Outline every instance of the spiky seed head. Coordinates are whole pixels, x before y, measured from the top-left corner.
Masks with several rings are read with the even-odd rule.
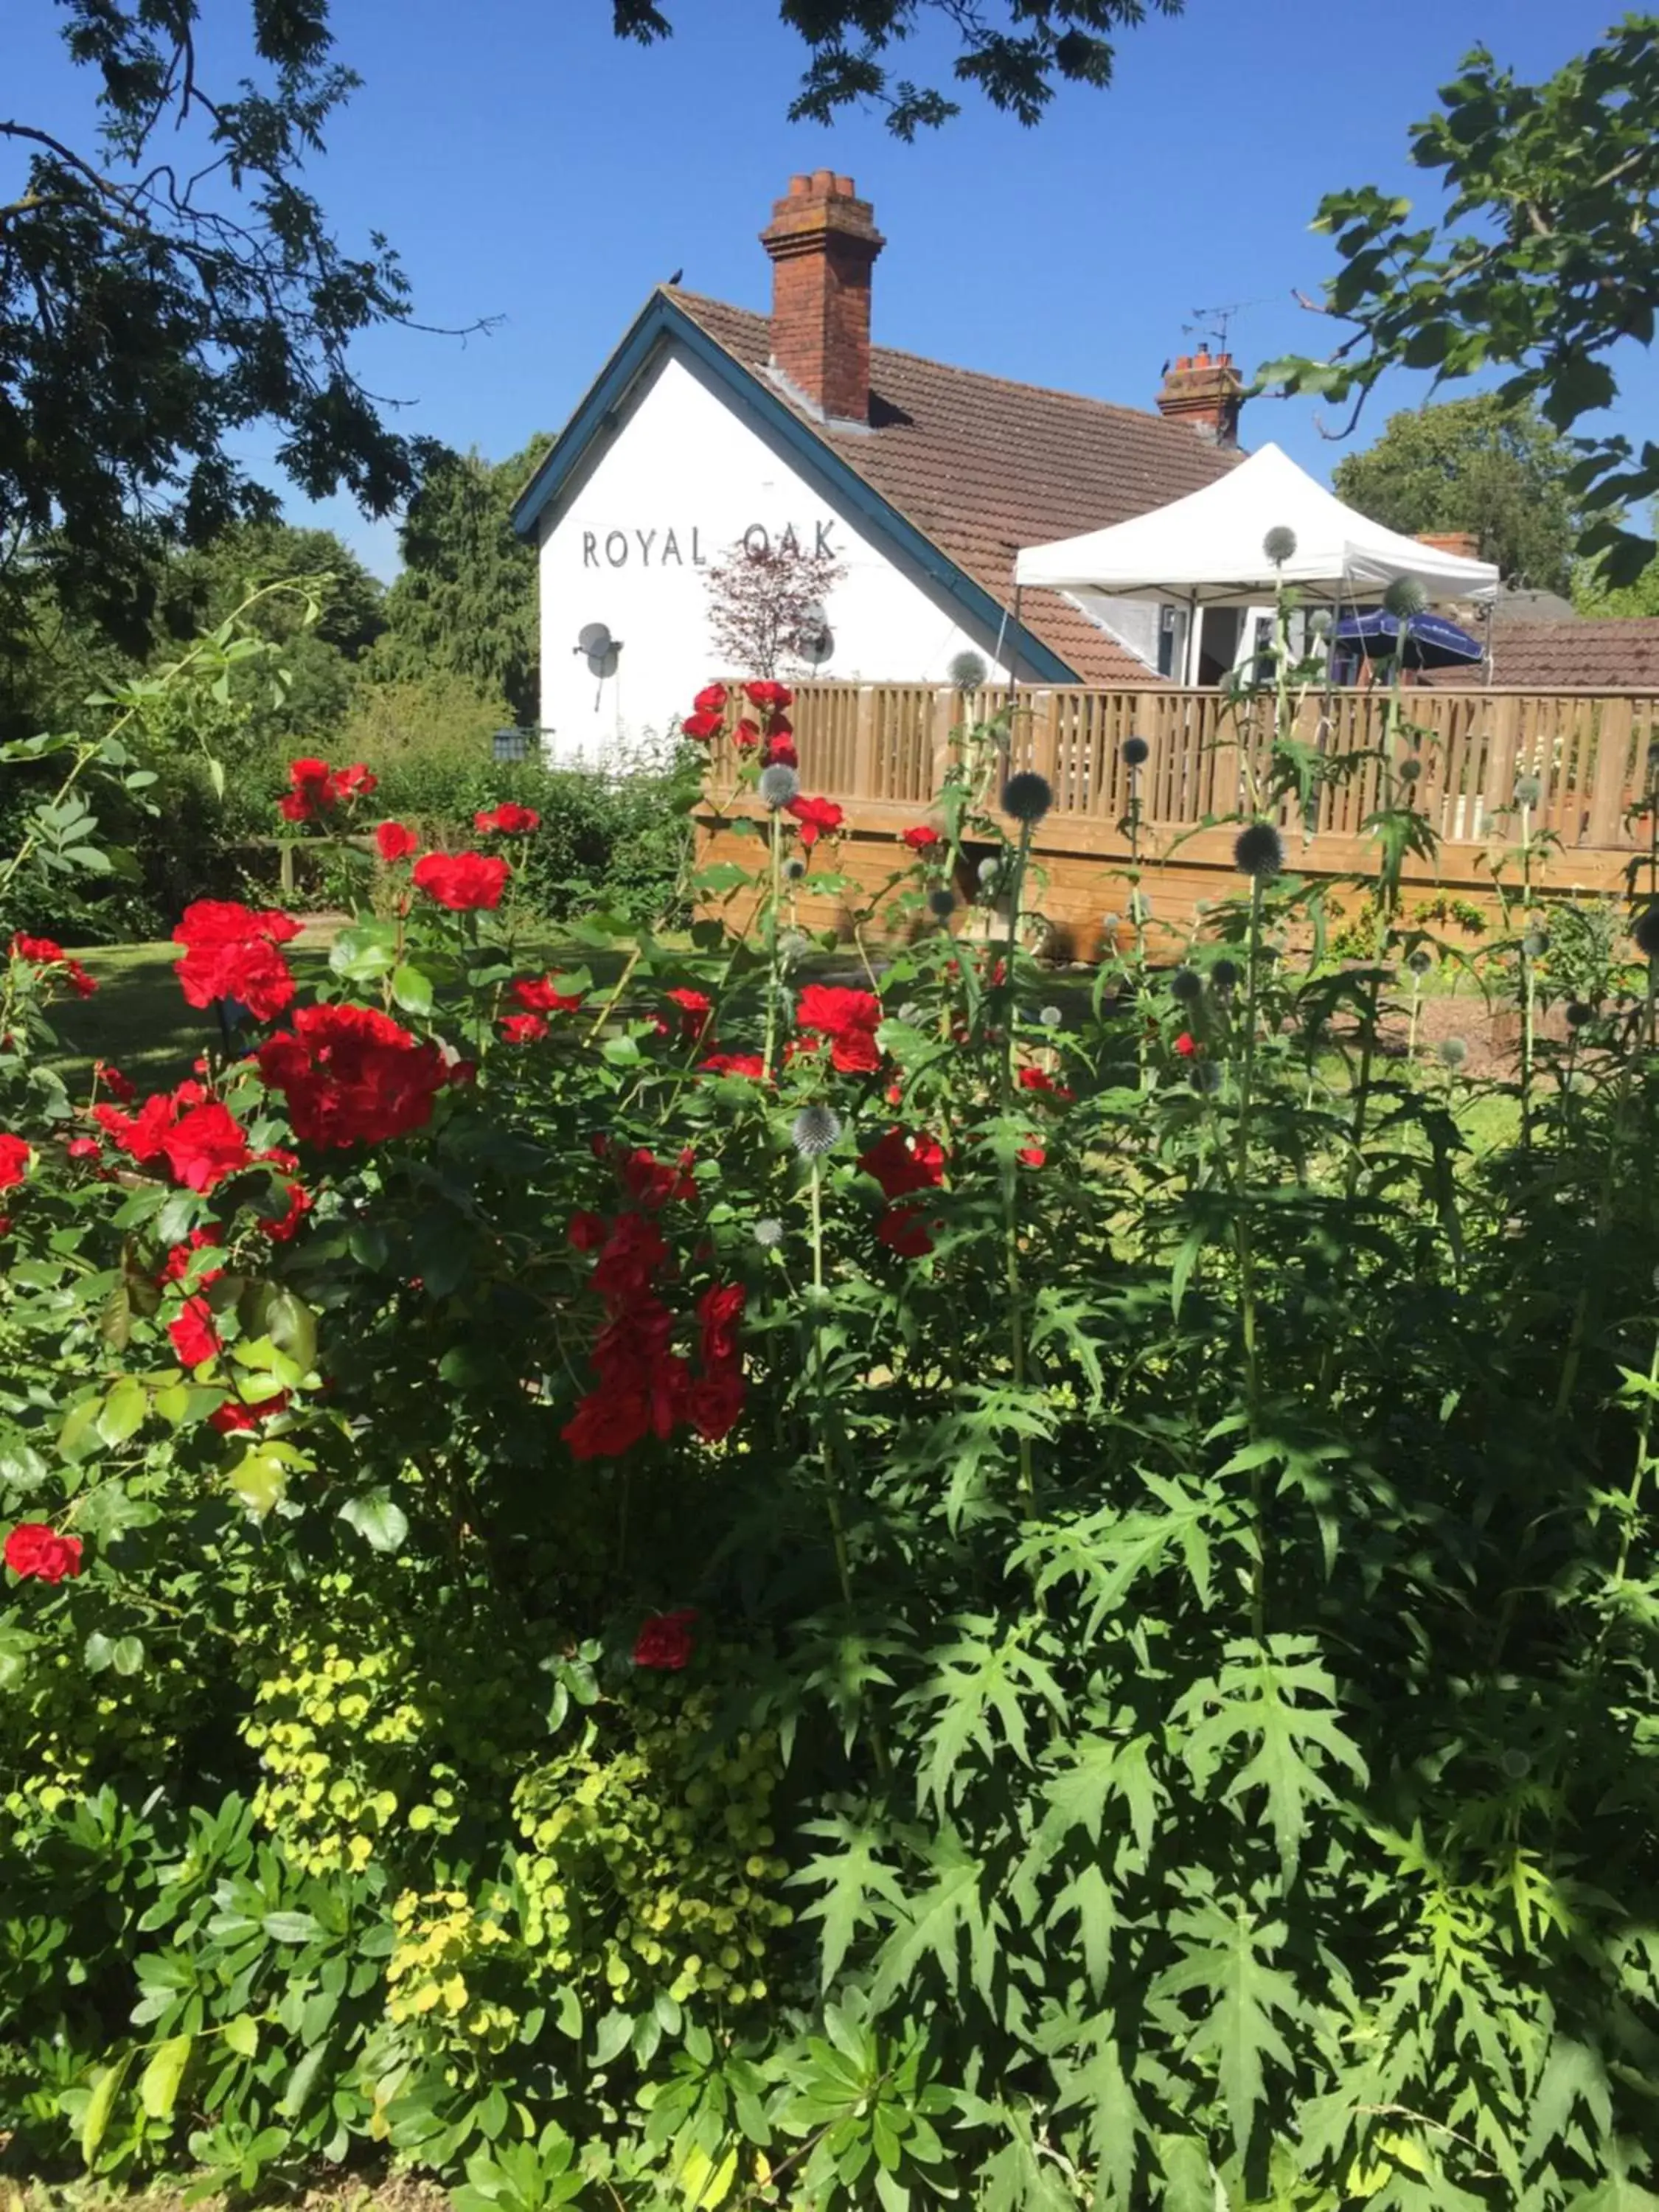
[[[805,878],[808,870],[808,864],[805,857],[796,854],[788,857],[784,862],[783,872],[786,879],[792,883],[798,883]]]
[[[1523,952],[1531,959],[1540,959],[1549,951],[1550,940],[1548,932],[1541,927],[1534,926],[1528,928],[1523,934],[1521,941]]]
[[[1415,782],[1421,776],[1423,763],[1419,758],[1413,757],[1408,758],[1400,764],[1398,773],[1401,780],[1408,785]]]
[[[1395,579],[1388,586],[1383,596],[1384,609],[1399,623],[1407,623],[1425,611],[1427,603],[1427,594],[1421,580],[1410,575]]]
[[[1281,567],[1294,556],[1297,544],[1297,533],[1288,526],[1275,526],[1267,531],[1262,541],[1262,550],[1267,559],[1277,567]]]
[[[1002,811],[1024,825],[1034,827],[1042,820],[1053,805],[1054,792],[1048,780],[1035,771],[1018,771],[1005,782],[1001,794]]]
[[[1516,777],[1514,787],[1514,803],[1518,807],[1530,807],[1537,805],[1542,798],[1542,780],[1535,774],[1525,773]]]
[[[1648,904],[1636,918],[1632,927],[1632,934],[1638,947],[1650,961],[1659,956],[1659,900]]]
[[[988,854],[978,862],[976,872],[978,880],[981,886],[989,886],[994,883],[1001,872],[1002,862],[1000,854]]]
[[[1129,919],[1133,925],[1143,925],[1152,918],[1152,903],[1149,896],[1138,888],[1130,892],[1127,902]]]
[[[1432,967],[1432,957],[1427,951],[1419,946],[1407,955],[1407,964],[1413,974],[1419,977],[1427,974]]]
[[[1190,1073],[1190,1079],[1193,1087],[1202,1094],[1212,1095],[1218,1091],[1222,1085],[1223,1077],[1221,1068],[1213,1063],[1201,1060],[1194,1062]]]
[[[1180,1004],[1194,1003],[1201,996],[1202,981],[1197,972],[1188,968],[1181,968],[1170,978],[1170,988],[1172,997]]]
[[[947,675],[953,686],[962,691],[977,690],[985,685],[988,672],[987,664],[980,655],[971,651],[964,651],[957,654],[948,665]]]
[[[800,788],[799,777],[795,770],[786,764],[776,763],[762,770],[758,781],[759,795],[766,805],[775,812],[787,806],[798,796]]]
[[[1438,1048],[1438,1054],[1442,1062],[1448,1069],[1455,1070],[1462,1066],[1467,1060],[1468,1048],[1466,1041],[1461,1037],[1454,1036],[1443,1040]]]
[[[1108,912],[1102,916],[1101,927],[1103,938],[1110,940],[1115,939],[1121,926],[1121,917],[1115,912]]]
[[[955,909],[957,902],[955,892],[948,886],[939,886],[931,890],[927,897],[928,907],[934,916],[942,921],[948,920]]]
[[[1255,879],[1276,876],[1283,867],[1283,846],[1279,831],[1271,823],[1254,822],[1237,836],[1234,848],[1235,865],[1241,872]]]
[[[1237,964],[1230,958],[1223,957],[1215,962],[1211,970],[1211,980],[1217,992],[1225,994],[1236,989],[1242,978],[1242,972]]]
[[[786,968],[792,967],[808,956],[814,950],[812,939],[804,932],[792,929],[784,931],[778,939],[778,950],[781,961]]]
[[[1590,1006],[1580,1000],[1570,1001],[1565,1009],[1565,1018],[1570,1027],[1578,1029],[1589,1024],[1594,1018],[1594,1011]]]
[[[1149,757],[1150,748],[1147,739],[1137,734],[1133,734],[1122,740],[1121,757],[1126,765],[1133,769],[1145,763]]]
[[[1500,1757],[1501,1770],[1507,1778],[1516,1781],[1523,1780],[1532,1770],[1533,1761],[1530,1754],[1522,1747],[1511,1746],[1505,1748]]]
[[[1328,609],[1322,608],[1314,611],[1309,619],[1310,634],[1316,640],[1322,640],[1328,634],[1331,627],[1332,617]]]
[[[1049,1005],[1042,1007],[1040,1011],[1038,1019],[1043,1026],[1053,1029],[1060,1027],[1063,1021],[1063,1015],[1060,1008],[1056,1006]]]
[[[791,1139],[799,1154],[805,1158],[814,1158],[830,1152],[838,1141],[844,1127],[841,1117],[829,1106],[813,1103],[799,1109],[791,1126]]]
[[[782,1243],[784,1236],[783,1224],[776,1218],[769,1217],[757,1219],[753,1225],[752,1233],[756,1243],[763,1249],[769,1250],[775,1249]]]

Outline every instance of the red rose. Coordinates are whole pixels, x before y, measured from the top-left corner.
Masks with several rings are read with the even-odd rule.
[[[910,850],[921,854],[943,842],[940,832],[930,825],[923,823],[911,826],[902,833],[902,841]]]
[[[819,1033],[831,1039],[831,1064],[841,1072],[874,1072],[881,1064],[874,1033],[883,1017],[880,1001],[872,994],[838,987],[811,984],[803,989],[797,1005],[796,1024],[802,1030]]]
[[[789,802],[786,811],[799,823],[799,836],[802,848],[811,849],[821,835],[836,833],[842,827],[844,818],[842,808],[835,803],[822,798],[799,796]]]
[[[293,1033],[277,1033],[259,1048],[257,1063],[267,1085],[284,1094],[295,1133],[305,1141],[340,1147],[404,1135],[429,1121],[434,1096],[453,1079],[434,1045],[417,1043],[413,1036],[379,1010],[340,1004],[303,1007],[295,1015]]]
[[[1018,1074],[1018,1085],[1024,1091],[1050,1095],[1060,1101],[1071,1101],[1075,1094],[1069,1087],[1060,1085],[1052,1074],[1039,1067],[1029,1066],[1020,1068]]]
[[[475,813],[475,826],[481,833],[516,834],[529,834],[539,827],[541,818],[538,811],[514,802],[501,802],[492,811]]]
[[[136,1087],[119,1068],[101,1060],[94,1062],[94,1078],[113,1097],[124,1103],[131,1103],[136,1095]]]
[[[298,1182],[290,1181],[286,1187],[287,1200],[284,1212],[280,1216],[260,1218],[256,1225],[274,1243],[288,1243],[295,1237],[304,1218],[315,1204],[313,1195]]]
[[[526,1044],[544,1038],[549,1033],[549,1025],[544,1018],[533,1012],[521,1012],[503,1017],[501,1022],[501,1033],[505,1041],[516,1044]]]
[[[174,1119],[174,1102],[163,1093],[148,1097],[136,1116],[128,1115],[113,1104],[100,1102],[93,1107],[93,1116],[113,1143],[141,1165],[161,1158],[164,1143]]]
[[[604,1387],[586,1395],[561,1432],[576,1461],[621,1458],[641,1441],[650,1429],[648,1413],[642,1403]]]
[[[168,1334],[181,1365],[192,1370],[214,1358],[222,1348],[222,1341],[214,1325],[212,1311],[205,1298],[198,1294],[187,1297],[179,1314],[168,1326]]]
[[[699,1072],[763,1080],[765,1073],[763,1060],[760,1054],[717,1053],[709,1055],[699,1062]]]
[[[438,903],[455,912],[497,908],[511,872],[506,860],[471,852],[454,854],[428,854],[416,862],[412,872],[414,884]]]
[[[639,1148],[624,1156],[618,1164],[622,1181],[636,1204],[652,1212],[672,1201],[687,1200],[695,1194],[695,1183],[690,1170],[694,1157],[689,1149],[683,1150],[677,1163],[660,1162],[649,1149]]]
[[[727,688],[724,684],[714,682],[705,686],[696,695],[693,703],[697,714],[718,714],[726,707],[729,696]]]
[[[683,1036],[692,1040],[700,1036],[706,1028],[713,1009],[713,1002],[705,994],[685,988],[678,988],[666,992],[667,998],[681,1009],[680,1026]]]
[[[920,1207],[913,1205],[890,1206],[877,1224],[877,1238],[902,1258],[914,1259],[927,1255],[933,1249],[933,1237]]]
[[[378,787],[378,778],[364,763],[359,763],[331,773],[327,780],[327,789],[331,801],[340,799],[349,800],[371,794]]]
[[[65,1148],[66,1157],[71,1160],[100,1160],[102,1157],[102,1148],[97,1139],[82,1134],[70,1139]]]
[[[389,866],[408,857],[417,850],[419,841],[415,832],[398,822],[388,819],[379,825],[376,833],[377,848],[382,861]]]
[[[768,741],[764,763],[768,766],[780,765],[799,768],[799,753],[791,738],[779,735]]]
[[[605,1241],[591,1280],[597,1293],[618,1305],[640,1297],[647,1291],[658,1267],[668,1258],[667,1246],[655,1224],[639,1214],[628,1214],[617,1221]]]
[[[763,708],[781,709],[787,708],[793,702],[793,693],[783,684],[769,680],[758,680],[745,684],[743,688],[745,696],[753,703]]]
[[[656,1671],[678,1671],[685,1668],[696,1648],[691,1628],[698,1618],[696,1608],[684,1608],[671,1613],[650,1617],[641,1628],[634,1647],[633,1662],[635,1666]]]
[[[526,1011],[537,1013],[572,1012],[580,1010],[583,1001],[583,994],[564,994],[556,990],[552,976],[538,979],[517,979],[510,987],[514,996]]]
[[[24,1182],[31,1155],[31,1147],[25,1139],[14,1134],[0,1133],[0,1190],[14,1187]]]
[[[49,966],[63,962],[65,957],[62,947],[55,941],[45,937],[33,936],[19,933],[11,939],[9,949],[10,958],[26,961],[37,967]]]
[[[187,1279],[196,1253],[219,1249],[222,1243],[223,1230],[216,1223],[191,1231],[188,1241],[172,1247],[156,1281],[161,1285]],[[196,1287],[199,1290],[218,1279],[223,1270],[210,1267],[196,1275]]]
[[[272,1418],[287,1410],[289,1401],[288,1391],[279,1391],[276,1395],[256,1404],[247,1403],[237,1399],[226,1399],[209,1417],[210,1425],[222,1435],[252,1431],[263,1420]]]
[[[198,901],[188,907],[173,933],[173,941],[185,948],[176,973],[187,1003],[204,1009],[223,997],[239,1000],[261,1023],[275,1019],[295,998],[294,977],[276,947],[300,935],[300,924],[280,911],[255,911],[236,902]]]
[[[696,1310],[701,1329],[701,1358],[705,1368],[717,1368],[738,1358],[738,1327],[745,1308],[746,1291],[741,1284],[711,1286],[698,1300]]]
[[[609,1231],[609,1224],[605,1217],[591,1211],[583,1210],[573,1215],[568,1226],[568,1240],[574,1249],[586,1252],[597,1249],[605,1241]]]
[[[290,793],[283,795],[277,801],[278,811],[283,818],[291,823],[302,823],[311,818],[313,809],[309,800],[301,794]]]
[[[701,1377],[690,1386],[687,1410],[690,1423],[705,1442],[718,1442],[730,1432],[741,1413],[747,1387],[740,1369],[733,1364]]]
[[[762,734],[760,725],[750,719],[744,718],[739,720],[734,732],[734,742],[738,750],[750,750],[759,743]]]
[[[77,1536],[60,1534],[46,1523],[23,1522],[16,1525],[7,1536],[3,1550],[4,1563],[21,1578],[34,1578],[54,1585],[67,1577],[79,1577],[82,1564],[82,1543]]]
[[[279,801],[279,811],[290,822],[303,822],[334,805],[336,795],[331,771],[325,760],[307,757],[289,763],[290,792]]]
[[[719,734],[724,726],[724,716],[716,713],[700,711],[683,718],[680,727],[684,735],[701,742],[707,742]]]
[[[936,1139],[922,1132],[908,1138],[900,1128],[892,1127],[859,1158],[859,1166],[878,1182],[890,1201],[919,1190],[937,1187],[944,1181],[944,1151]]]
[[[1034,1168],[1042,1168],[1046,1163],[1046,1149],[1034,1140],[1029,1142],[1018,1152],[1017,1158],[1021,1163]]]
[[[1190,1033],[1183,1031],[1176,1036],[1174,1042],[1174,1049],[1178,1055],[1189,1059],[1198,1055],[1199,1047],[1197,1041]]]
[[[176,1180],[188,1188],[204,1193],[250,1164],[252,1155],[245,1132],[222,1104],[216,1101],[191,1108],[176,1121],[162,1139],[161,1148]]]

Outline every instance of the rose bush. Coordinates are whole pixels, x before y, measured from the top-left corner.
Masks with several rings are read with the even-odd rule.
[[[1288,742],[1264,760],[1237,884],[1200,943],[1164,941],[1130,871],[1127,944],[1085,980],[1037,970],[1020,924],[1047,789],[1031,771],[997,804],[1018,725],[975,732],[873,906],[896,925],[874,970],[800,927],[799,884],[835,886],[836,807],[760,779],[797,766],[781,685],[702,694],[757,841],[757,930],[699,921],[688,948],[586,921],[561,971],[531,954],[514,888],[538,830],[483,806],[504,850],[429,854],[387,822],[375,884],[311,996],[294,984],[281,914],[215,905],[180,925],[180,987],[238,995],[257,1024],[250,1050],[156,1097],[64,1087],[49,1048],[69,965],[14,947],[0,986],[0,1510],[6,1576],[0,1620],[0,2129],[33,2169],[74,2155],[118,2179],[187,2161],[233,2192],[389,2152],[463,2185],[463,2212],[547,2204],[1279,2208],[1613,2208],[1654,2201],[1656,1408],[1654,926],[1511,1090],[1517,1141],[1472,1157],[1462,1076],[1381,1055],[1395,963],[1426,942],[1380,898],[1376,960],[1328,966],[1279,834],[1311,771]],[[71,799],[134,768],[99,742],[63,746]],[[1373,825],[1384,854],[1426,831],[1405,787]],[[964,843],[996,857],[969,909]]]

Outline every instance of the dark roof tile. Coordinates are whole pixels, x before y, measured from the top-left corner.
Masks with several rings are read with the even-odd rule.
[[[1436,672],[1435,684],[1482,685],[1489,681],[1497,687],[1544,691],[1576,689],[1659,692],[1659,618],[1610,619],[1574,618],[1537,622],[1513,619],[1494,625],[1490,643],[1491,666]]]

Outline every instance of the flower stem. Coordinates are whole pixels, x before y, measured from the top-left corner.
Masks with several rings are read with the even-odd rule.
[[[1252,877],[1245,1018],[1234,1176],[1236,1246],[1239,1271],[1241,1325],[1249,1440],[1255,1443],[1259,1427],[1259,1377],[1254,1253],[1248,1211],[1251,1175],[1251,1131],[1262,913],[1262,878]],[[1251,1502],[1255,1544],[1251,1595],[1252,1633],[1259,1643],[1264,1636],[1266,1607],[1266,1510],[1263,1470],[1259,1461],[1251,1468]]]
[[[765,1035],[763,1066],[764,1077],[769,1079],[773,1071],[776,1044],[779,1007],[781,987],[779,921],[782,893],[782,825],[781,811],[774,809],[770,817],[770,892],[764,933],[769,958]]]

